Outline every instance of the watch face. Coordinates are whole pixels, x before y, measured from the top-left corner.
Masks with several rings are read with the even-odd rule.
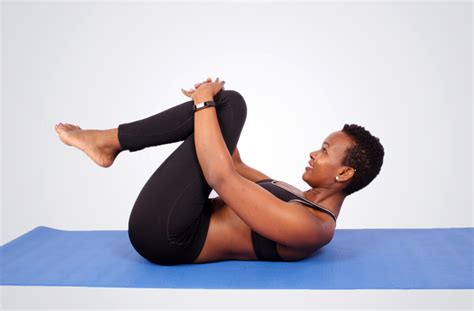
[[[193,106],[193,111],[199,110],[207,107],[215,106],[215,102],[213,101],[206,101],[204,102]]]

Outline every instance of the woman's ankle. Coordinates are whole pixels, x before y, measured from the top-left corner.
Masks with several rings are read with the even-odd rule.
[[[100,130],[100,135],[98,135],[98,146],[106,148],[110,148],[114,150],[119,151],[123,150],[123,149],[120,144],[118,137],[118,128],[111,128],[113,129]]]

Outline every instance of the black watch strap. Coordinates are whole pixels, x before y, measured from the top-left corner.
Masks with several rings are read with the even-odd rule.
[[[215,102],[213,101],[205,101],[205,102],[194,105],[193,106],[193,110],[194,112],[199,110],[214,106],[216,106]]]

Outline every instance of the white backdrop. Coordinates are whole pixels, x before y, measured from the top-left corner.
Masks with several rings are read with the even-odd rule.
[[[80,151],[62,144],[53,128],[57,122],[78,124],[85,129],[105,129],[143,118],[188,100],[179,90],[211,76],[226,80],[226,89],[238,90],[246,100],[249,114],[238,146],[244,162],[276,179],[285,181],[303,190],[309,189],[301,178],[311,152],[320,146],[325,137],[348,123],[360,124],[380,138],[386,153],[381,173],[368,187],[346,198],[338,220],[338,228],[368,228],[457,227],[472,226],[472,7],[470,3],[281,3],[140,3],[4,3],[2,7],[2,107],[1,181],[2,244],[40,225],[70,230],[125,230],[132,206],[142,186],[179,143],[150,148],[135,153],[123,152],[111,168],[101,168]]]

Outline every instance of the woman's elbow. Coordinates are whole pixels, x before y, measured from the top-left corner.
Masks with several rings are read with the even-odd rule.
[[[227,181],[234,177],[238,174],[236,170],[233,167],[213,173],[212,176],[213,177],[209,177],[208,184],[214,189],[218,189],[224,185],[226,181]]]

